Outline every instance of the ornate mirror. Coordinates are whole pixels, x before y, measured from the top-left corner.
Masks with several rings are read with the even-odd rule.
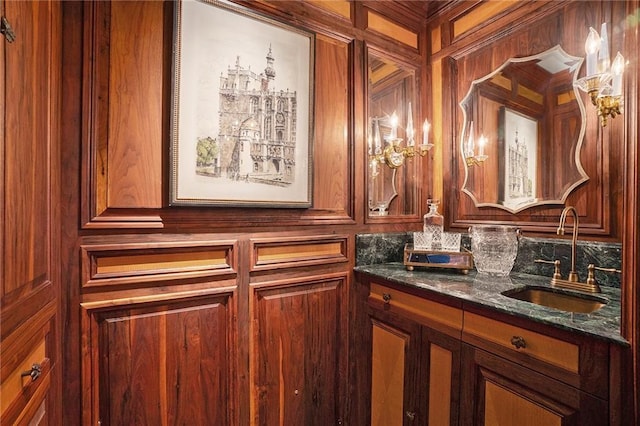
[[[395,168],[374,159],[384,150],[385,144],[392,135],[405,142],[407,138],[406,130],[408,121],[411,122],[418,111],[411,107],[415,92],[415,70],[368,48],[367,53],[367,83],[368,105],[367,150],[368,155],[367,168],[367,186],[369,217],[406,214],[407,210],[411,210],[415,196],[406,184],[409,174],[413,177],[415,169],[414,161],[406,161],[402,167]],[[391,205],[392,201],[399,206]],[[396,122],[394,127],[394,117]],[[407,172],[408,167],[411,171]]]
[[[473,200],[476,207],[493,206],[515,213],[540,204],[562,204],[571,191],[588,179],[579,159],[585,130],[585,109],[581,97],[574,86],[583,58],[568,55],[559,45],[534,56],[510,59],[492,73],[472,82],[469,91],[460,104],[464,116],[460,149],[466,175],[461,189]]]

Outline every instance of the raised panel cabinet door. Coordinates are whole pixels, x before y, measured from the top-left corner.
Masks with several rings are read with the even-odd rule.
[[[463,361],[461,395],[461,425],[539,426],[583,426],[608,424],[608,407],[605,401],[563,383],[555,379],[530,370],[524,365],[519,365],[463,343]]]
[[[341,424],[344,394],[341,384],[346,381],[346,367],[345,320],[347,315],[344,311],[346,301],[344,296],[345,278],[340,277],[286,285],[275,285],[254,289],[252,301],[251,364],[253,388],[252,395],[252,423],[260,425],[323,425]]]
[[[60,347],[57,320],[60,307],[58,251],[59,227],[57,215],[59,202],[58,119],[61,18],[59,1],[0,1],[1,31],[0,37],[0,176],[0,356],[0,424],[56,424],[61,405],[58,389],[60,381],[58,355]]]
[[[420,389],[428,388],[428,408],[426,417],[430,426],[441,426],[457,425],[459,417],[460,356],[461,352],[461,344],[460,340],[426,327],[422,327],[422,351],[421,368],[426,369],[427,384],[419,384]]]
[[[383,321],[372,317],[371,328],[371,425],[375,426],[419,424],[417,393],[415,377],[419,367],[417,347],[419,343],[420,335],[419,329],[412,327],[398,327],[394,324],[387,323]]]
[[[94,360],[99,366],[98,391],[99,409],[98,422],[113,425],[180,425],[234,424],[233,393],[234,360],[233,339],[233,311],[230,294],[223,294],[186,302],[177,302],[96,312],[91,315],[98,335]]]
[[[425,424],[426,420],[425,409],[426,404],[419,383],[425,383],[420,367],[421,335],[421,330],[418,324],[395,315],[373,309],[370,318],[370,330],[371,336],[370,359],[371,363],[370,414],[370,425],[375,426],[387,426]]]

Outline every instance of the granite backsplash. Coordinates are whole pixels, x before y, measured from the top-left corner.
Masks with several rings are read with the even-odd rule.
[[[553,264],[535,263],[535,259],[552,260],[559,259],[561,263],[561,270],[563,277],[569,273],[571,259],[571,240],[521,237],[519,243],[518,253],[512,272],[524,273],[549,277],[553,276]],[[403,261],[403,251],[406,243],[411,243],[413,239],[413,232],[402,233],[356,234],[356,266],[368,265]],[[587,266],[592,263],[599,267],[621,269],[621,244],[579,240],[577,245],[576,262],[576,267],[581,282],[586,279]],[[596,278],[600,285],[620,288],[620,274],[596,271]],[[470,250],[470,237],[463,233],[462,246]]]

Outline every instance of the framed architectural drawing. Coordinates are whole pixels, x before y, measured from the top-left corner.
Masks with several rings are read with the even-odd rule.
[[[537,201],[538,184],[537,180],[538,132],[538,121],[514,110],[504,107],[500,107],[498,121],[498,145],[502,158],[499,158],[499,174],[500,180],[498,202],[511,209],[516,210],[523,204],[529,204]]]
[[[196,205],[304,208],[311,207],[312,183],[313,77],[315,38],[313,34],[265,17],[231,3],[215,1],[182,0],[176,4],[175,24],[170,182],[170,205]]]

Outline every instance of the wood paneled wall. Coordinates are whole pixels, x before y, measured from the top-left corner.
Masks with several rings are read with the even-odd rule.
[[[82,220],[84,229],[200,228],[215,229],[246,229],[247,224],[255,227],[362,223],[365,213],[364,176],[361,172],[364,160],[363,137],[364,109],[355,105],[363,105],[364,71],[361,55],[364,42],[416,63],[422,63],[417,41],[422,34],[418,22],[400,23],[413,15],[411,10],[392,6],[382,11],[375,11],[359,3],[345,7],[339,2],[304,3],[300,2],[246,2],[246,6],[272,17],[293,22],[316,33],[314,82],[313,177],[313,204],[311,209],[246,209],[230,208],[204,209],[168,207],[168,153],[170,141],[173,23],[173,2],[88,2],[82,9],[83,33],[82,56],[89,59],[82,64],[82,172]],[[409,190],[421,183],[411,180]],[[416,223],[420,216],[414,211],[412,219]]]
[[[63,2],[63,47],[61,181],[63,239],[60,257],[65,279],[63,305],[65,375],[64,400],[79,402],[64,404],[64,424],[189,422],[198,425],[213,417],[226,424],[252,424],[277,419],[306,419],[305,424],[324,424],[331,418],[348,423],[350,399],[348,377],[350,293],[356,233],[418,230],[421,225],[421,212],[367,221],[365,163],[365,44],[424,69],[424,15],[406,5],[374,2],[236,2],[259,13],[315,32],[313,163],[313,205],[310,209],[195,207],[168,206],[174,1]],[[404,183],[414,194],[428,191],[422,179],[412,177]]]
[[[576,205],[580,216],[580,233],[591,239],[621,241],[623,171],[620,167],[625,145],[624,125],[629,113],[610,121],[607,127],[601,128],[597,114],[587,95],[582,94],[586,112],[586,131],[579,158],[589,180],[572,191],[563,204],[549,204],[527,209],[516,214],[494,207],[476,207],[471,197],[461,191],[465,175],[464,163],[461,159],[460,150],[463,115],[459,104],[468,92],[471,82],[487,75],[513,57],[532,56],[559,44],[569,55],[584,57],[584,42],[590,25],[599,27],[601,22],[609,22],[611,47],[615,51],[622,48],[625,34],[633,29],[625,27],[626,15],[624,2],[555,2],[537,1],[533,2],[458,3],[453,5],[428,23],[431,37],[431,61],[433,93],[442,97],[442,109],[436,112],[443,127],[435,127],[436,139],[442,139],[444,173],[434,177],[434,192],[442,188],[448,226],[465,228],[477,222],[506,222],[518,225],[529,235],[555,232],[561,209],[566,205]],[[569,147],[544,162],[548,176],[561,169],[561,161],[573,154]],[[553,144],[561,145],[567,135],[555,132]],[[439,86],[450,88],[440,95]],[[584,69],[577,76],[583,77]]]
[[[82,403],[65,405],[65,424],[96,423],[104,412],[113,420],[127,421],[110,403],[141,383],[161,391],[159,398],[168,407],[181,400],[168,398],[169,372],[177,366],[190,367],[189,358],[199,350],[205,360],[217,360],[216,375],[229,368],[234,373],[217,376],[224,385],[216,390],[219,397],[211,412],[192,413],[181,419],[205,418],[227,403],[230,423],[249,424],[270,418],[264,406],[306,408],[311,423],[324,420],[318,412],[347,420],[352,397],[348,391],[349,317],[351,310],[351,271],[355,261],[355,233],[419,231],[423,210],[385,218],[368,219],[366,201],[366,109],[365,46],[369,45],[417,66],[422,115],[431,118],[436,146],[408,182],[422,197],[433,196],[452,201],[444,212],[453,225],[465,226],[469,220],[512,220],[502,211],[479,212],[459,201],[455,178],[460,172],[452,160],[459,123],[451,60],[462,63],[478,50],[494,58],[485,65],[497,65],[504,55],[513,56],[516,46],[527,48],[527,55],[555,43],[570,44],[572,54],[581,55],[582,32],[550,32],[541,38],[541,28],[560,22],[566,27],[577,28],[577,20],[600,22],[601,18],[619,17],[623,9],[608,2],[483,2],[459,2],[443,7],[440,2],[238,1],[240,5],[316,33],[314,86],[313,207],[308,209],[281,209],[174,207],[168,206],[168,182],[172,84],[173,2],[144,1],[112,2],[63,2],[63,30],[61,186],[62,249],[64,360],[64,400]],[[589,115],[587,156],[583,158],[594,178],[567,201],[580,207],[586,232],[598,238],[620,241],[622,170],[614,166],[622,159],[623,122],[636,110],[625,110],[624,120],[615,119],[604,133],[597,127],[595,115],[587,104]],[[156,356],[158,347],[200,336],[200,321],[214,323],[219,346],[187,346],[184,359],[172,356],[176,364],[161,363],[164,383],[150,375],[120,375],[114,383],[107,382],[111,368],[102,361],[128,353],[127,365],[138,366],[140,352]],[[537,209],[515,219],[537,231],[548,231],[560,213],[552,209]],[[143,345],[129,346],[125,337],[135,335],[141,327],[153,330]],[[299,377],[306,361],[332,375]],[[306,349],[324,348],[325,359],[311,351],[296,359],[303,341]],[[330,407],[316,397],[329,392],[340,403]],[[177,318],[182,331],[165,327],[170,318]],[[274,367],[290,364],[285,380]],[[428,23],[424,18],[432,6],[440,9]],[[306,389],[318,390],[315,396],[300,393]],[[302,406],[297,395],[310,399]]]

